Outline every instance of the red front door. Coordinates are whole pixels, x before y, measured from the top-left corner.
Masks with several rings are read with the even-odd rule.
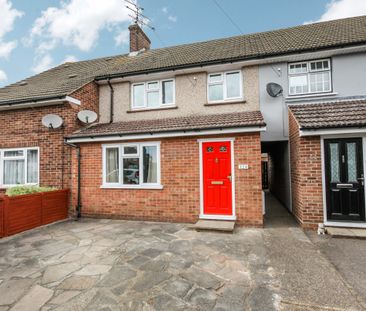
[[[203,209],[204,215],[216,215],[229,216],[233,215],[232,210],[232,184],[231,152],[231,141],[225,141],[223,142],[206,142],[202,143],[202,153],[203,157],[202,161],[203,167]]]

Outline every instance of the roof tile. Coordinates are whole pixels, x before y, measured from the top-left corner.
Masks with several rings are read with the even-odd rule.
[[[195,130],[214,129],[238,127],[244,127],[257,126],[261,127],[266,125],[260,111],[252,111],[248,112],[221,114],[197,115],[182,117],[170,118],[151,120],[129,121],[124,122],[108,123],[96,124],[76,132],[69,137],[90,137],[112,135],[126,135],[152,133],[171,132],[176,131]]]
[[[366,126],[366,99],[361,99],[359,100],[353,100],[333,102],[296,105],[290,106],[289,108],[298,122],[300,129],[305,130],[315,129],[332,128],[358,127],[362,127]]]
[[[126,75],[149,71],[156,71],[177,68],[184,66],[194,66],[202,63],[221,62],[254,58],[259,58],[330,48],[366,44],[366,16],[356,17],[298,26],[289,28],[208,41],[150,50],[133,57],[122,55],[86,61],[64,64],[27,79],[27,85],[22,86],[16,83],[0,89],[0,104],[33,99],[41,99],[47,97],[59,97],[68,95],[84,84],[100,77],[122,74]],[[72,74],[78,74],[73,78],[68,78]]]

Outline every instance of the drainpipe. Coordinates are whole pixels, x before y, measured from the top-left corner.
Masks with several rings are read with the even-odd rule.
[[[110,88],[110,123],[113,123],[114,117],[114,89],[110,81],[110,79],[107,80],[109,81],[107,81]]]
[[[77,169],[78,173],[77,178],[77,207],[76,205],[77,218],[74,220],[79,220],[81,217],[81,206],[82,208],[81,201],[81,152],[80,147],[81,146],[70,143],[69,144],[66,140],[65,143],[65,144],[77,150],[77,164],[78,168]]]

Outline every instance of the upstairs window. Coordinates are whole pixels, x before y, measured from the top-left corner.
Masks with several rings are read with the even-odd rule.
[[[39,182],[39,153],[38,148],[23,148],[21,149],[12,149],[0,150],[0,170],[1,174],[0,181],[0,185],[7,187],[19,185],[36,184]]]
[[[208,102],[215,102],[228,101],[242,99],[242,86],[241,71],[234,71],[230,72],[218,73],[208,74]]]
[[[174,79],[169,79],[167,80],[153,81],[140,83],[136,83],[132,85],[132,109],[141,109],[152,108],[150,109],[159,108],[175,104],[175,83]]]
[[[329,58],[324,60],[319,60],[306,62],[296,63],[289,64],[289,95],[298,95],[329,92],[331,91],[331,64]]]

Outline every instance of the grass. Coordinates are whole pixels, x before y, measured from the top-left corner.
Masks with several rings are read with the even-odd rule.
[[[30,186],[15,186],[17,187],[12,187],[7,189],[6,191],[6,195],[11,196],[15,196],[28,194],[32,194],[36,193],[52,191],[57,190],[57,188],[51,187]]]

